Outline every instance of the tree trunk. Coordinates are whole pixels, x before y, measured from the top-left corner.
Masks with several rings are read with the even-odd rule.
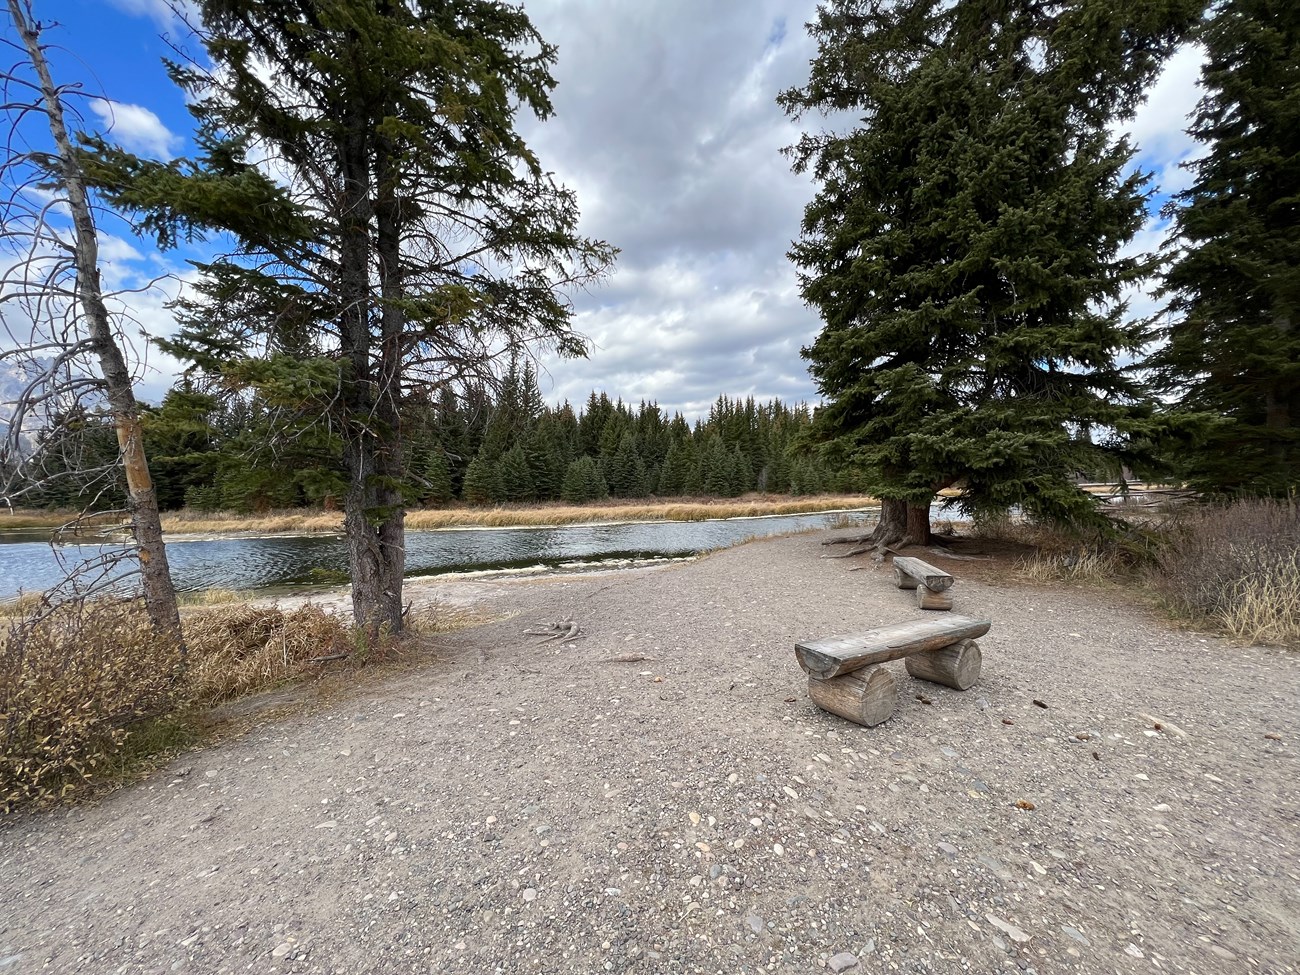
[[[394,162],[394,148],[387,137],[379,135],[376,148],[376,243],[381,302],[377,400],[375,414],[381,438],[376,464],[378,476],[376,490],[380,510],[379,539],[380,571],[383,584],[380,594],[380,616],[394,635],[403,629],[402,596],[405,558],[403,483],[406,475],[402,447],[401,385],[404,351],[405,315],[400,304],[405,292],[402,278],[401,245],[403,217],[398,189],[398,168]]]
[[[127,364],[114,336],[99,277],[97,235],[81,172],[65,125],[62,105],[39,42],[39,28],[27,20],[17,0],[8,0],[11,15],[21,35],[39,79],[49,125],[57,149],[59,170],[74,228],[73,257],[76,269],[76,286],[94,352],[98,358],[108,403],[113,417],[127,485],[127,506],[131,516],[147,612],[155,630],[179,642],[183,656],[185,651],[175,593],[162,534],[158,504],[147,463],[138,409]]]
[[[392,530],[384,530],[390,519],[380,497],[381,418],[378,412],[379,372],[374,365],[370,316],[372,304],[370,289],[372,208],[368,133],[364,106],[353,103],[337,145],[342,182],[341,210],[344,215],[339,243],[341,321],[340,336],[343,359],[342,425],[345,432],[344,460],[350,480],[344,503],[344,528],[348,550],[354,620],[373,642],[384,625],[400,625],[400,602],[397,614],[389,612],[391,584],[385,552]]]
[[[914,545],[928,545],[931,539],[929,515],[929,503],[917,504],[900,500],[886,499],[881,502],[881,514],[879,523],[869,540],[876,548],[877,554],[882,554],[886,548]]]
[[[403,629],[402,594],[405,549],[400,409],[403,317],[401,310],[400,218],[391,163],[383,137],[374,137],[365,122],[372,106],[353,104],[339,144],[346,232],[340,238],[341,285],[343,293],[342,349],[350,372],[345,378],[344,424],[348,432],[344,455],[351,481],[345,500],[345,533],[348,544],[354,620],[373,642],[382,630],[395,634]],[[380,287],[379,336],[372,334],[372,255]],[[372,153],[375,163],[373,182],[370,167]]]

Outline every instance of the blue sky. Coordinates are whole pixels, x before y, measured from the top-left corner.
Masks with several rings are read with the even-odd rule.
[[[778,90],[804,82],[813,47],[801,25],[813,16],[814,0],[656,0],[525,0],[525,6],[546,39],[559,46],[555,119],[525,131],[544,164],[577,191],[585,232],[623,248],[618,269],[606,285],[578,299],[577,327],[593,341],[586,361],[543,362],[545,397],[582,403],[591,389],[696,415],[719,394],[811,400],[817,397],[798,350],[816,335],[818,320],[800,301],[794,270],[784,256],[814,187],[791,173],[779,150],[799,135],[773,102]],[[160,61],[170,51],[161,34],[194,48],[161,0],[34,0],[37,18],[58,23],[47,35],[57,82],[78,82],[113,101],[82,113],[87,129],[105,130],[133,150],[157,155],[188,152],[191,119]],[[1195,150],[1183,129],[1198,96],[1199,53],[1190,49],[1175,56],[1131,129],[1141,149],[1137,164],[1155,173],[1162,194],[1186,184],[1177,166]],[[102,226],[107,279],[137,287],[160,274],[187,275],[184,254],[159,254],[120,224]],[[135,317],[146,331],[165,334],[172,325],[163,304],[178,285],[174,279],[130,300]],[[169,384],[176,364],[151,352],[144,395],[155,400]],[[1134,248],[1157,247],[1164,233],[1155,217]],[[1148,298],[1133,296],[1135,312],[1155,308]]]

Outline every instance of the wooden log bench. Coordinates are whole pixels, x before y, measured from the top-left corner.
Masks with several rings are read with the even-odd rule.
[[[887,720],[895,711],[899,694],[894,675],[881,664],[903,658],[911,676],[965,691],[977,681],[983,660],[976,638],[988,633],[992,622],[955,615],[935,619],[908,621],[881,627],[860,634],[796,643],[796,658],[809,679],[809,695],[817,706],[861,725],[872,726]]]
[[[926,610],[950,610],[953,605],[952,594],[947,591],[955,583],[952,575],[917,558],[900,556],[894,558],[893,563],[897,588],[916,590],[918,608]]]

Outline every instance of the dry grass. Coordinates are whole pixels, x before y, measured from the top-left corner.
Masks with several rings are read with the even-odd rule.
[[[42,592],[25,592],[14,598],[0,602],[0,624],[11,624],[32,616],[43,603],[46,595]]]
[[[154,634],[141,602],[104,598],[88,602],[70,601],[51,609],[37,596],[23,598],[21,610],[0,641],[0,811],[84,793],[88,787],[133,779],[165,757],[220,732],[225,723],[212,717],[215,704],[321,677],[315,688],[344,694],[372,675],[389,672],[429,635],[456,630],[481,621],[472,610],[435,604],[423,607],[408,618],[408,636],[371,641],[346,618],[310,604],[291,610],[229,602],[237,593],[218,591],[198,595],[205,605],[187,607],[183,623],[189,654],[183,664],[177,648]]]
[[[217,587],[199,591],[182,592],[177,594],[179,604],[182,609],[208,607],[248,601],[249,593],[230,589]]]
[[[186,697],[198,704],[208,706],[239,695],[278,686],[311,670],[321,657],[354,656],[359,649],[359,637],[342,618],[309,604],[287,613],[274,607],[230,606],[190,614],[184,626],[190,657],[185,679]],[[381,656],[393,641],[384,641],[384,646],[369,649]]]
[[[1117,552],[1102,550],[1085,550],[1075,552],[1041,552],[1021,562],[1018,567],[1023,577],[1032,582],[1042,584],[1058,582],[1082,583],[1093,585],[1109,585],[1132,575],[1134,566]]]
[[[1259,642],[1300,647],[1300,506],[1294,501],[1241,501],[1225,507],[1202,507],[1186,510],[1168,524],[1150,582],[1174,615],[1217,626],[1235,637]]]
[[[12,530],[25,530],[54,529],[75,523],[80,530],[89,530],[120,526],[125,522],[121,512],[104,515],[92,513],[88,514],[70,509],[61,509],[53,511],[19,508],[11,512],[0,508],[0,532]]]
[[[106,758],[121,749],[134,723],[169,712],[178,699],[181,660],[177,645],[155,634],[139,602],[106,598],[93,602],[69,601],[52,608],[39,605],[27,619],[12,623],[0,643],[0,809],[58,798],[96,777]]]
[[[761,496],[723,501],[704,499],[671,502],[637,501],[586,506],[536,505],[515,505],[481,508],[414,509],[407,512],[406,527],[414,531],[464,527],[538,527],[612,521],[696,521],[712,519],[810,513],[872,506],[877,503],[869,497],[855,495],[800,498]],[[164,529],[171,534],[244,532],[262,534],[283,534],[336,532],[342,529],[342,513],[305,509],[255,514],[176,512],[163,516]]]

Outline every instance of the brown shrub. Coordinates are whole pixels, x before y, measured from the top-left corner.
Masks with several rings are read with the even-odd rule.
[[[187,696],[198,704],[212,704],[241,694],[270,687],[299,675],[312,666],[311,659],[337,655],[368,656],[387,651],[387,640],[379,647],[367,647],[341,618],[309,604],[287,613],[276,608],[239,605],[195,611],[187,615],[184,628],[191,657],[185,680]]]
[[[1259,642],[1300,645],[1300,508],[1295,501],[1249,500],[1225,506],[1206,506],[1185,510],[1167,526],[1165,543],[1158,551],[1150,583],[1178,615],[1219,626],[1232,635]]]
[[[181,659],[178,645],[154,633],[140,601],[103,598],[92,602],[71,600],[51,608],[41,606],[25,618],[12,623],[0,643],[0,807],[7,811],[22,802],[56,798],[92,778],[97,768],[125,742],[130,724],[169,709],[177,696]]]

